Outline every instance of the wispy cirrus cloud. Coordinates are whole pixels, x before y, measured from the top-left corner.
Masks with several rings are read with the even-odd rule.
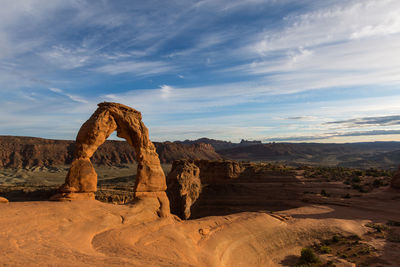
[[[301,142],[314,141],[329,140],[333,140],[334,138],[349,137],[382,136],[391,135],[400,135],[400,130],[373,130],[369,131],[361,131],[342,133],[331,133],[320,135],[313,135],[295,136],[279,137],[269,138],[265,139],[265,141],[274,142]],[[346,139],[341,139],[344,140]]]
[[[370,117],[358,118],[352,119],[327,122],[327,124],[344,124],[352,127],[361,126],[367,126],[374,125],[383,126],[400,125],[400,115],[394,115],[390,116]]]
[[[128,73],[139,76],[143,75],[158,74],[169,72],[175,69],[174,67],[169,65],[166,63],[159,61],[150,62],[128,61],[121,62],[112,63],[92,69],[95,71],[113,75],[125,73]]]
[[[55,93],[66,96],[67,97],[71,100],[77,102],[87,104],[88,102],[88,101],[77,95],[75,95],[68,93],[64,92],[62,89],[51,87],[53,88],[49,88],[49,90]]]
[[[368,131],[397,130],[395,114],[399,114],[400,48],[400,4],[397,0],[303,1],[288,0],[156,1],[134,1],[128,4],[123,1],[105,1],[43,0],[4,0],[0,12],[0,78],[2,98],[0,102],[1,112],[1,132],[39,132],[42,126],[44,138],[49,131],[45,121],[58,125],[56,115],[70,127],[78,128],[96,107],[95,103],[106,100],[125,103],[141,110],[151,129],[152,138],[180,139],[179,131],[168,131],[169,124],[185,133],[185,139],[210,135],[214,138],[237,140],[243,137],[247,139],[277,138],[287,136],[329,136],[333,131],[338,135],[323,140],[347,139],[353,136],[339,135],[353,132]],[[22,127],[15,121],[26,113],[37,126]],[[379,138],[392,137],[392,134],[370,135]]]

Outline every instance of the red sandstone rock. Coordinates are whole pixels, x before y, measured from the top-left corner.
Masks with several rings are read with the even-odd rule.
[[[396,174],[392,177],[391,186],[393,188],[400,189],[400,169],[399,169]]]
[[[168,186],[167,193],[170,200],[171,212],[177,215],[183,219],[189,219],[191,214],[191,207],[199,197],[201,190],[200,169],[191,161],[184,160],[174,161],[171,171],[167,177],[167,184]]]
[[[238,178],[245,169],[242,163],[234,161],[219,161],[199,160],[195,160],[194,163],[199,167],[200,171],[200,178],[203,183],[212,183],[216,181],[221,180],[233,179]]]
[[[159,158],[154,145],[149,139],[148,130],[142,121],[141,113],[135,109],[116,103],[103,102],[98,104],[98,108],[95,112],[82,126],[78,133],[76,140],[73,162],[65,180],[65,184],[60,188],[61,194],[53,198],[56,199],[76,199],[87,198],[92,199],[92,193],[97,190],[97,175],[90,161],[90,157],[92,157],[97,148],[116,130],[117,136],[125,139],[135,150],[135,155],[138,166],[135,186],[134,190],[136,197],[141,198],[152,197],[157,198],[160,204],[159,211],[163,217],[169,214],[169,203],[165,193],[166,187],[166,182],[164,173],[161,167]],[[77,197],[76,194],[80,194],[84,197]]]
[[[9,202],[8,199],[4,198],[5,197],[0,197],[0,203],[8,203]]]

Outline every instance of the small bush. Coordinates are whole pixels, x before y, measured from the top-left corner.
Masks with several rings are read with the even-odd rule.
[[[311,248],[303,248],[301,251],[301,255],[298,262],[297,266],[300,266],[309,264],[316,263],[320,262],[320,259],[318,257]]]
[[[340,241],[341,238],[339,237],[341,236],[335,235],[332,237],[332,242],[336,243]]]
[[[342,196],[342,198],[350,199],[351,197],[349,193],[345,194],[347,195]]]
[[[357,177],[353,177],[351,181],[353,183],[360,183],[361,181],[361,179],[360,178],[356,176]]]
[[[378,232],[387,231],[388,229],[388,227],[386,225],[374,223],[369,223],[364,226],[366,226],[370,228],[372,228],[376,230]]]
[[[323,189],[322,189],[320,194],[323,196],[328,197],[329,197],[329,194]]]
[[[321,246],[319,249],[320,253],[322,254],[326,254],[331,252],[333,250],[328,246]]]
[[[383,186],[383,181],[378,179],[375,179],[373,182],[373,187],[377,188],[381,186]]]

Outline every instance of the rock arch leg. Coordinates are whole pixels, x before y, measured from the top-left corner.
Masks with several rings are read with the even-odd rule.
[[[87,199],[94,199],[94,193],[97,189],[97,175],[90,160],[90,158],[101,144],[116,130],[119,137],[126,139],[128,143],[134,147],[138,166],[135,185],[134,189],[135,195],[138,199],[155,198],[159,201],[159,212],[161,216],[167,216],[169,213],[169,202],[165,192],[166,188],[166,180],[154,144],[149,140],[148,130],[142,121],[141,113],[132,108],[116,103],[103,102],[98,104],[98,108],[92,116],[82,126],[77,135],[74,154],[74,158],[64,184],[60,188],[61,193],[53,198],[60,200]]]

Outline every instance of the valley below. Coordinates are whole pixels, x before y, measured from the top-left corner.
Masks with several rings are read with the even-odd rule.
[[[318,260],[306,266],[397,266],[400,253],[400,191],[390,186],[395,170],[391,168],[352,168],[329,164],[302,164],[298,161],[286,164],[277,157],[278,161],[246,160],[232,160],[216,150],[220,158],[206,158],[186,157],[187,163],[199,165],[201,185],[198,198],[192,202],[190,218],[185,220],[175,214],[160,218],[154,208],[155,204],[152,199],[135,200],[133,192],[137,171],[137,163],[120,161],[113,162],[112,158],[102,161],[102,154],[93,160],[98,177],[96,200],[88,200],[60,202],[49,201],[64,181],[69,168],[69,164],[47,164],[45,159],[36,165],[23,158],[20,165],[0,168],[0,196],[5,197],[10,203],[0,204],[0,250],[4,252],[0,258],[0,266],[302,266],[302,250],[309,249]],[[164,160],[161,166],[166,176],[173,170],[172,160]],[[186,158],[180,154],[173,159]]]

